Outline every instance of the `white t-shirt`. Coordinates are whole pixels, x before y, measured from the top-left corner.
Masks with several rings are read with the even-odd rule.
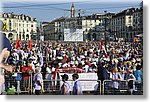
[[[15,52],[14,51],[13,55],[17,61],[18,59],[19,61],[19,55]]]
[[[47,74],[48,73],[52,73],[52,71],[48,66],[46,69]]]

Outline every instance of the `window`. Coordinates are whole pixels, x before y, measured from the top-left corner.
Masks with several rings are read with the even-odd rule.
[[[89,30],[85,29],[86,32]]]
[[[11,18],[11,14],[9,14],[9,18]]]
[[[131,23],[131,19],[130,20],[129,18],[128,23]]]
[[[7,14],[4,14],[4,17],[7,17]]]
[[[9,22],[9,26],[11,27],[11,22]]]

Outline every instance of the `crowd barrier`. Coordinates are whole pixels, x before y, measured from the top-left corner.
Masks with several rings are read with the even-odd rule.
[[[108,80],[104,80],[102,86],[103,86],[102,90],[102,94],[105,95],[143,95],[143,82],[139,81],[130,81],[124,80],[116,81]]]
[[[83,93],[83,95],[95,95],[93,94],[97,95],[101,94],[101,81],[99,80],[79,80],[82,87]],[[46,91],[42,94],[53,95],[61,95],[61,90],[60,92],[61,88],[62,84],[63,84],[62,80],[45,80],[43,81],[44,85],[44,91]],[[73,80],[68,80],[70,81],[66,81],[69,83],[70,87],[70,95],[72,95],[72,93],[74,82]]]
[[[26,78],[23,77],[23,74],[25,73],[14,73],[16,74],[9,75],[5,75],[5,84],[4,82],[5,86],[5,92],[4,93],[9,95],[13,94],[17,95],[22,94],[31,94],[33,89],[32,87],[33,81],[32,82],[33,77],[32,74],[30,75]],[[17,79],[17,74],[21,75],[20,78],[21,79]]]
[[[126,80],[116,81],[109,80],[105,80],[102,82],[99,80],[79,80],[83,89],[83,95],[132,95],[143,95],[143,82],[139,81],[130,81],[130,82]],[[27,80],[23,80],[25,79],[23,78],[20,80],[16,80],[16,76],[5,76],[5,88],[6,94],[14,94],[23,95],[25,94],[30,95],[34,94],[33,89],[33,78],[32,73]],[[59,95],[61,94],[60,89],[61,91],[62,82],[63,84],[62,80],[43,80],[44,86],[44,93],[41,94],[46,95]],[[72,80],[68,80],[68,82],[70,85],[70,94],[71,96],[72,92],[74,81]],[[116,86],[119,88],[117,89],[116,89],[112,86]],[[22,72],[21,74],[23,74]]]

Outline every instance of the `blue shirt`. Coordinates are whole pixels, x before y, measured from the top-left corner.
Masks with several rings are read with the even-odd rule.
[[[61,92],[62,94],[65,93],[67,95],[71,94],[70,93],[70,84],[68,82],[64,82],[61,88]],[[64,92],[63,88],[66,87],[66,91]]]
[[[140,70],[136,70],[134,73],[136,80],[141,81],[143,80],[142,75],[142,71]]]
[[[41,90],[41,84],[40,86],[39,81],[42,81],[43,79],[42,74],[41,73],[37,73],[34,77],[33,79],[35,88],[35,90]]]
[[[110,75],[110,78],[114,79],[113,80],[111,84],[111,87],[114,88],[118,89],[119,88],[119,84],[117,80],[119,79],[123,79],[122,78],[119,72],[115,73],[111,73]]]
[[[82,87],[79,81],[77,79],[74,83],[73,90],[72,94],[75,95],[77,95],[77,91],[80,90],[79,96],[80,95],[82,95],[83,94],[82,89]]]

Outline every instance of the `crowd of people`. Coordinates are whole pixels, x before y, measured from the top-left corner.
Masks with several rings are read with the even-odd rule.
[[[32,47],[29,47],[29,41],[23,41],[25,42],[20,42],[21,47],[20,45],[17,49],[16,47],[16,43],[12,43],[12,49],[10,55],[8,59],[8,64],[15,66],[14,72],[19,73],[16,75],[16,79],[18,82],[23,79],[24,83],[24,88],[28,88],[29,79],[31,74],[35,76],[36,71],[40,66],[41,70],[42,79],[52,80],[52,79],[56,80],[56,78],[57,74],[61,72],[66,73],[71,73],[72,71],[75,73],[97,73],[98,79],[102,82],[105,80],[113,80],[115,84],[112,84],[112,86],[115,90],[118,89],[118,85],[116,84],[114,80],[137,80],[142,82],[143,78],[143,49],[142,44],[138,43],[134,44],[129,42],[108,42],[106,48],[103,48],[104,46],[102,42],[80,42],[76,43],[70,42],[46,41],[38,41],[40,42],[33,41],[32,43]],[[7,79],[11,77],[9,72],[5,71],[6,87],[7,89],[7,86],[8,88]],[[18,86],[18,91],[20,92],[19,88]]]

